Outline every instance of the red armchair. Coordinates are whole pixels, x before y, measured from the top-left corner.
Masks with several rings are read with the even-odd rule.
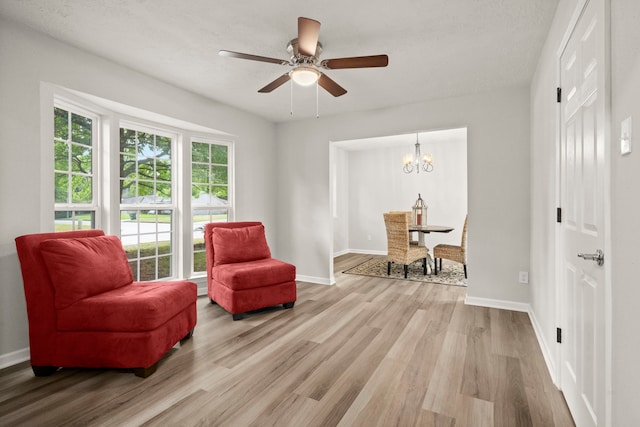
[[[50,375],[60,367],[115,368],[133,369],[138,377],[147,377],[154,372],[161,357],[178,342],[190,338],[196,323],[196,284],[189,281],[135,282],[120,240],[114,236],[105,236],[101,230],[80,230],[67,232],[24,235],[15,239],[22,272],[28,315],[31,366],[36,376]]]
[[[285,309],[293,307],[297,296],[295,277],[296,269],[294,265],[272,258],[266,239],[262,222],[229,222],[225,223],[209,223],[205,225],[205,239],[208,291],[211,302],[216,303],[232,314],[233,320],[242,319],[242,313],[276,305],[283,304]]]

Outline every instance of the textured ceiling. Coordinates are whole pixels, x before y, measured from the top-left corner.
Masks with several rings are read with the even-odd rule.
[[[321,116],[381,108],[529,83],[559,0],[389,0],[348,1],[325,0],[313,2],[296,0],[249,1],[170,0],[1,0],[0,14],[28,25],[53,37],[195,93],[254,113],[273,121],[291,120],[290,108],[293,95],[293,120],[316,115],[316,87],[304,88],[287,84],[266,95],[256,91],[288,70],[287,66],[221,57],[217,53],[221,49],[287,59],[286,43],[297,35],[297,16],[305,16],[322,22],[320,40],[324,47],[321,59],[380,54],[390,55],[388,68],[326,70],[327,74],[349,92],[335,99],[320,88],[317,107]]]

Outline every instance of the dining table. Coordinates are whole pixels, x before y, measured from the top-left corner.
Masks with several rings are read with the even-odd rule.
[[[419,232],[419,244],[424,246],[424,235],[431,233],[448,233],[454,230],[454,227],[438,225],[418,225],[410,224],[408,228],[409,232]]]
[[[425,234],[434,233],[448,233],[454,230],[454,227],[439,225],[418,225],[410,224],[408,228],[409,233],[415,232],[419,232],[418,239],[418,245],[425,246]],[[434,268],[433,267],[433,260],[430,251],[428,257],[428,264],[430,269]]]
[[[409,224],[409,231],[415,231],[423,233],[429,233],[433,232],[444,233],[448,233],[454,230],[454,227],[438,225],[417,225]]]

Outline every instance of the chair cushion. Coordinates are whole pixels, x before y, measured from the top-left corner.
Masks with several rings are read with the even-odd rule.
[[[193,282],[181,281],[147,282],[134,282],[130,285],[113,290],[80,300],[72,306],[57,311],[57,326],[59,330],[70,331],[112,331],[129,332],[150,331],[159,327],[191,305],[195,304],[197,296],[197,287]]]
[[[223,264],[238,263],[270,258],[271,254],[269,247],[266,240],[264,226],[262,224],[252,226],[237,228],[214,228],[212,234],[212,240],[214,256],[214,266]]]
[[[291,281],[295,281],[296,271],[295,266],[273,258],[258,260],[251,262],[220,265],[212,268],[212,279],[233,290],[249,289],[267,286]]]
[[[40,243],[40,250],[54,289],[56,308],[64,308],[84,298],[122,287],[133,282],[133,275],[121,242],[116,236],[99,236],[95,237],[55,239],[46,240]]]

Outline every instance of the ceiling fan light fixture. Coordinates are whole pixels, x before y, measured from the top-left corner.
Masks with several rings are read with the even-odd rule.
[[[321,74],[319,71],[312,67],[304,66],[300,66],[290,71],[289,75],[294,82],[301,86],[309,86],[316,82],[319,78]]]
[[[386,67],[389,63],[387,54],[364,56],[336,58],[320,60],[319,56],[322,51],[322,45],[319,41],[320,22],[310,18],[298,17],[298,37],[291,40],[287,46],[287,51],[290,55],[290,59],[286,60],[232,51],[220,50],[219,55],[228,57],[276,64],[293,67],[257,92],[261,93],[269,93],[278,88],[287,82],[293,81],[290,85],[293,89],[293,82],[301,86],[312,86],[315,82],[317,91],[319,86],[333,96],[338,97],[346,94],[347,90],[342,87],[319,69],[323,68],[328,70],[339,69]]]

